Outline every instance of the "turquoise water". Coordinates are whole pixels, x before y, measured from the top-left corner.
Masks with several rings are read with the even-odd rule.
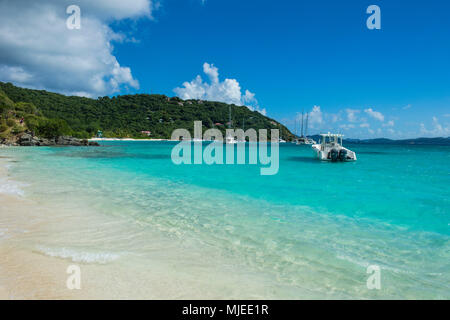
[[[15,180],[28,183],[23,189],[25,197],[32,199],[79,203],[95,211],[101,217],[126,220],[143,228],[143,232],[158,233],[186,246],[187,251],[209,249],[215,257],[205,264],[204,273],[229,263],[234,269],[261,276],[256,280],[249,277],[242,281],[243,288],[256,288],[252,298],[419,298],[450,299],[450,190],[450,147],[425,146],[347,145],[358,154],[358,161],[353,163],[332,163],[316,161],[310,147],[281,143],[278,175],[260,176],[260,165],[174,165],[171,160],[172,142],[104,142],[100,148],[10,148],[0,151],[0,155],[14,157],[10,171]],[[381,290],[369,290],[366,285],[368,265],[378,265],[381,269]],[[146,255],[143,237],[120,245],[120,252],[136,252],[141,257]],[[88,251],[94,249],[87,241],[76,245],[78,250],[84,245]],[[108,238],[114,245],[102,247],[110,250],[117,248],[117,243]],[[64,246],[69,249],[72,243],[66,239]],[[176,264],[184,267],[182,258]],[[49,239],[44,246],[52,246]]]

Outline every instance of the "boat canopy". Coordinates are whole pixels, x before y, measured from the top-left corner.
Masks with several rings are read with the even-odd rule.
[[[345,135],[341,134],[333,134],[329,132],[327,133],[320,134],[320,136],[325,137],[331,137],[329,138],[334,137],[341,138]]]
[[[323,145],[327,143],[331,143],[340,144],[342,147],[343,141],[343,134],[333,134],[329,132],[328,133],[320,134],[320,135],[322,138],[321,144]],[[327,139],[328,137],[328,141]]]

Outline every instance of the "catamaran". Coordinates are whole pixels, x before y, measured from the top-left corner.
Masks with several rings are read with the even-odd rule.
[[[334,134],[328,133],[326,134],[321,134],[321,140],[319,144],[311,145],[319,160],[336,162],[339,161],[345,162],[350,161],[357,161],[356,153],[344,147],[343,146],[343,134]]]

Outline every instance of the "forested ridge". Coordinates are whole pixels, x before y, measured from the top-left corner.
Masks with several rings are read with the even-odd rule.
[[[107,96],[96,99],[74,96],[67,96],[42,90],[36,90],[17,87],[10,83],[0,82],[0,126],[3,125],[3,135],[6,131],[7,126],[11,132],[13,123],[10,119],[24,118],[26,125],[32,129],[42,131],[51,124],[56,129],[66,134],[81,138],[89,138],[95,135],[98,130],[102,131],[104,137],[115,137],[144,138],[149,137],[141,131],[151,131],[151,138],[170,138],[172,131],[178,128],[185,128],[193,132],[193,121],[203,121],[204,130],[211,128],[216,128],[224,132],[227,127],[230,105],[218,102],[195,100],[182,100],[176,97],[168,97],[164,95],[152,94],[121,95],[112,97]],[[294,137],[286,127],[256,111],[252,111],[244,106],[231,105],[232,113],[232,128],[280,129],[284,140],[290,140]]]

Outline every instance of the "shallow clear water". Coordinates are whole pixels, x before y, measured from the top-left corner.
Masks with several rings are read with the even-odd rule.
[[[95,212],[96,232],[89,227],[90,215],[83,216],[83,226],[71,224],[72,234],[59,235],[58,239],[41,235],[29,244],[48,255],[88,263],[111,263],[122,260],[133,261],[137,270],[158,249],[158,259],[164,260],[164,250],[175,252],[179,258],[172,265],[175,269],[168,272],[189,274],[190,280],[204,278],[206,272],[225,277],[242,271],[242,277],[231,286],[237,291],[246,289],[255,298],[450,298],[450,190],[450,147],[417,146],[347,145],[358,154],[358,161],[353,163],[328,163],[314,160],[310,147],[281,143],[279,173],[273,176],[260,176],[260,165],[173,165],[170,155],[175,142],[102,142],[101,148],[11,148],[0,150],[0,155],[13,157],[17,162],[11,164],[10,172],[14,180],[28,185],[3,184],[3,190],[24,192],[24,196],[42,202],[49,201],[58,206]],[[367,290],[368,265],[378,265],[381,269],[381,290]],[[109,223],[123,221],[139,227],[139,235],[133,234],[129,227],[117,228],[113,234],[102,234],[101,220]],[[222,298],[235,296],[233,292],[224,290]],[[228,286],[217,280],[218,290]],[[189,261],[179,256],[190,252]]]

